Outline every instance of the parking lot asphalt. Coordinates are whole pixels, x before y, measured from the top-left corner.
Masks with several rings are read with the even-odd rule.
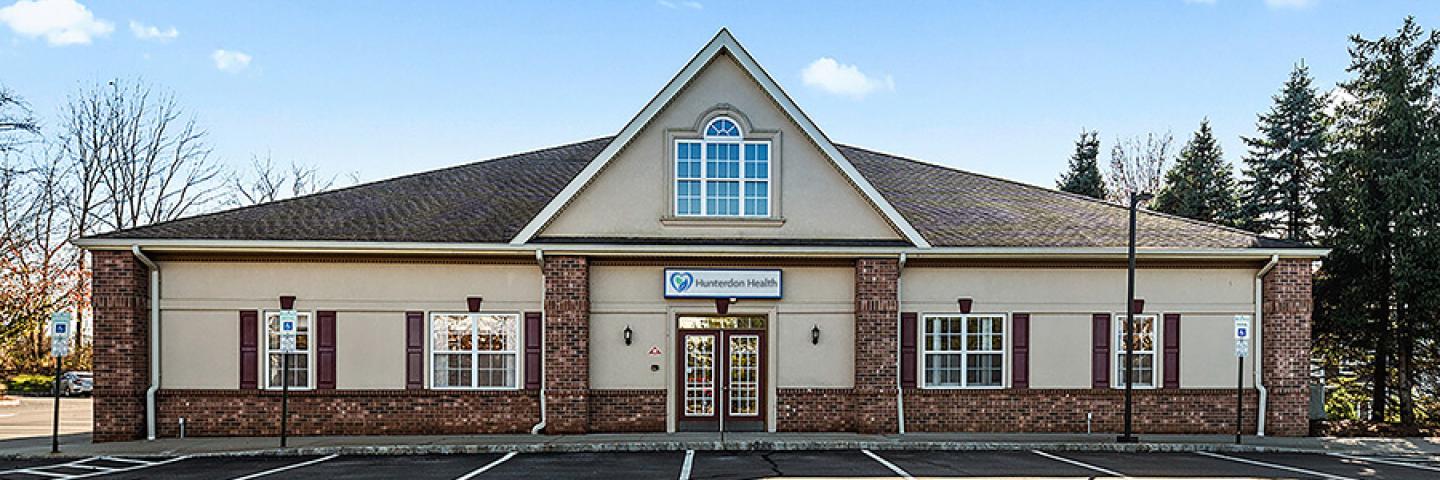
[[[1207,453],[1132,453],[1005,451],[837,451],[672,452],[504,454],[394,456],[339,456],[163,457],[152,458],[96,457],[81,459],[36,459],[0,460],[0,479],[259,479],[341,478],[352,479],[637,479],[719,480],[788,477],[827,478],[955,478],[980,477],[1115,478],[1267,478],[1343,480],[1415,480],[1440,478],[1440,461],[1427,457],[1348,457],[1341,455],[1278,453],[1217,454]]]

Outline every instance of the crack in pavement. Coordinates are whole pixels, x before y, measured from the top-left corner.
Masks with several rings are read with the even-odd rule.
[[[770,457],[776,452],[770,451],[761,454],[761,458],[765,460],[769,465],[772,471],[775,476],[781,476],[785,475],[781,471],[779,465]]]

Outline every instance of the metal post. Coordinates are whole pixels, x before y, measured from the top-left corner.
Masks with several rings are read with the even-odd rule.
[[[281,374],[282,386],[282,411],[280,429],[280,447],[284,449],[287,445],[288,404],[288,393],[289,387],[288,383],[290,354],[286,353],[282,353],[282,370]]]
[[[61,356],[55,356],[55,376],[53,388],[54,400],[53,422],[52,433],[52,448],[51,453],[60,453],[58,436],[59,434],[60,410],[60,392],[61,370]]]
[[[1116,439],[1120,443],[1137,443],[1139,439],[1133,436],[1133,372],[1134,364],[1133,359],[1134,349],[1133,340],[1135,329],[1134,311],[1135,287],[1137,210],[1139,202],[1147,200],[1152,196],[1145,193],[1132,192],[1130,196],[1129,213],[1129,228],[1126,315],[1125,329],[1123,337],[1125,344],[1125,362],[1124,419],[1124,434]]]
[[[1243,386],[1244,364],[1244,356],[1238,356],[1237,385],[1236,422],[1236,429],[1235,442],[1237,445],[1242,443],[1243,421]]]

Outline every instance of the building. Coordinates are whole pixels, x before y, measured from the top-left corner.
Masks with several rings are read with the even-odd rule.
[[[176,435],[183,419],[188,435],[276,435],[283,381],[292,385],[290,431],[301,435],[634,432],[707,430],[895,432],[904,431],[1119,431],[1128,211],[1116,205],[831,142],[729,34],[722,30],[617,135],[317,194],[90,237],[79,242],[95,256],[95,441]],[[1138,432],[1232,432],[1236,390],[1234,316],[1252,315],[1257,332],[1244,372],[1246,429],[1276,435],[1305,435],[1312,262],[1325,251],[1145,211],[1139,221],[1136,426]],[[284,310],[294,311],[299,328],[289,376],[282,376],[279,324]]]

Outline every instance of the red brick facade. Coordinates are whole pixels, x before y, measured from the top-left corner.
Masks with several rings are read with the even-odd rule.
[[[1123,430],[1123,389],[1013,389],[991,390],[931,390],[907,389],[904,396],[907,432],[1046,432],[1067,433],[1086,432],[1086,413],[1093,414],[1091,428],[1096,432],[1115,432]],[[1135,390],[1134,397],[1134,425],[1137,433],[1234,433],[1236,392],[1232,389],[1196,389],[1174,390]],[[1255,391],[1246,391],[1245,432],[1253,433],[1255,426]]]
[[[130,251],[93,251],[92,256],[93,266],[94,352],[94,428],[93,439],[98,442],[129,440],[143,438],[146,432],[145,392],[149,385],[149,353],[147,348],[149,331],[149,270]]]
[[[776,430],[785,432],[846,431],[854,431],[856,418],[853,401],[854,390],[846,388],[781,388],[777,390]]]
[[[289,433],[295,435],[449,435],[505,433],[526,433],[539,419],[538,397],[533,391],[345,390],[290,391],[289,408]],[[177,437],[180,418],[185,418],[187,436],[259,436],[278,435],[282,392],[270,390],[162,390],[158,397],[157,436]]]
[[[589,261],[582,256],[547,256],[542,269],[545,282],[544,350],[547,433],[620,432],[665,432],[668,395],[664,389],[591,390],[589,384]],[[854,388],[778,388],[775,400],[776,431],[845,431],[886,434],[897,431],[896,342],[899,267],[896,259],[855,260],[855,359]],[[292,432],[297,435],[523,433],[541,418],[536,391],[317,390],[292,392]],[[122,251],[96,251],[94,255],[95,320],[95,441],[136,440],[144,435],[144,392],[147,386],[148,271],[131,253]],[[1122,391],[1110,389],[905,390],[905,430],[915,432],[1084,432],[1087,413],[1093,414],[1089,428],[1101,433],[1120,430]],[[1269,392],[1268,435],[1305,435],[1310,332],[1310,262],[1285,259],[1264,278],[1264,376]],[[188,436],[275,435],[281,396],[277,391],[238,390],[164,390],[158,397],[158,435],[176,436],[180,417],[186,418]],[[1225,389],[1137,390],[1135,395],[1136,429],[1141,433],[1233,433],[1235,391]],[[1257,394],[1246,391],[1245,432],[1255,430]]]
[[[899,308],[898,290],[899,270],[898,259],[891,258],[875,259],[858,259],[855,264],[855,371],[854,394],[852,399],[855,418],[854,427],[859,433],[898,433],[897,416],[897,332]]]
[[[1312,293],[1312,261],[1288,259],[1279,262],[1263,279],[1263,325],[1260,333],[1263,346],[1263,376],[1268,395],[1266,429],[1267,435],[1286,436],[1302,436],[1308,434],[1308,381],[1311,349]]]
[[[542,272],[545,284],[544,306],[545,312],[544,382],[546,390],[547,433],[560,434],[585,433],[589,419],[589,355],[588,350],[589,328],[589,264],[587,258],[571,256],[545,257]]]
[[[589,431],[596,432],[666,432],[666,390],[591,390],[589,397]]]

